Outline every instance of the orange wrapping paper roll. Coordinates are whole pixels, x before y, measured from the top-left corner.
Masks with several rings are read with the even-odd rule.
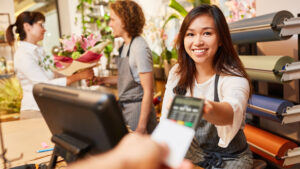
[[[284,160],[280,159],[280,158],[284,156],[288,150],[288,149],[292,149],[297,147],[297,144],[286,139],[282,138],[278,136],[265,131],[257,128],[250,125],[246,125],[244,129],[244,132],[246,136],[247,141],[250,145],[250,147],[251,151],[281,166],[282,166]],[[267,151],[268,152],[264,152],[263,150]]]

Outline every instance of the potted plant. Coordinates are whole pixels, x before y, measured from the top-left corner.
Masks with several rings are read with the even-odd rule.
[[[8,114],[13,113],[19,113],[20,111],[22,96],[23,98],[22,89],[18,79],[14,76],[11,77],[5,78],[1,78],[0,81],[0,115]]]
[[[4,30],[0,30],[0,43],[4,43],[5,41],[5,31]]]

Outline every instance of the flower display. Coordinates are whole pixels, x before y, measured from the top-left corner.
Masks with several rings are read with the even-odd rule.
[[[96,36],[93,34],[89,34],[91,35],[83,35],[79,36],[73,35],[70,37],[66,39],[61,40],[63,46],[61,51],[59,51],[57,55],[54,55],[54,61],[55,71],[58,71],[57,72],[68,76],[81,69],[88,68],[96,65],[102,55],[102,52],[105,47],[105,46],[109,44],[109,41],[105,41],[101,42],[101,38],[100,36]]]

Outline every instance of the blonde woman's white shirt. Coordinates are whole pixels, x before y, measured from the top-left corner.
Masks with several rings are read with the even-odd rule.
[[[23,91],[23,97],[21,105],[21,110],[39,110],[37,105],[32,94],[33,86],[38,83],[48,83],[52,84],[66,86],[66,78],[60,78],[54,79],[54,73],[50,70],[46,70],[40,66],[39,67],[39,62],[43,60],[46,56],[46,55],[42,47],[23,41],[21,41],[14,55],[14,68],[17,76],[20,81]]]
[[[245,115],[250,89],[247,79],[242,77],[232,76],[223,76],[221,75],[219,79],[218,86],[217,88],[220,102],[225,102],[229,103],[232,107],[234,113],[233,120],[233,124],[221,126],[215,125],[217,129],[218,135],[220,139],[218,145],[223,148],[227,147],[238,131],[244,127],[245,123]],[[178,66],[176,63],[170,71],[167,83],[163,101],[162,112],[161,120],[165,119],[171,102],[172,102],[174,96],[173,89],[177,84],[179,80],[179,76],[175,73]],[[210,78],[210,79],[203,83],[199,84],[198,85],[196,81],[193,91],[193,97],[202,98],[212,101],[214,101],[214,91],[215,75]],[[190,90],[187,90],[186,96],[191,96]]]

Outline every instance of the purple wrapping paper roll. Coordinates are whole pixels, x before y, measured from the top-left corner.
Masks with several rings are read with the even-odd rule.
[[[274,98],[258,95],[253,94],[250,100],[249,99],[249,104],[247,108],[247,113],[249,113],[266,118],[276,121],[281,121],[282,119],[282,118],[281,114],[285,112],[287,108],[288,107],[292,107],[294,104],[291,102],[285,100]],[[261,108],[266,109],[277,113],[275,114],[273,114],[265,112],[261,110],[258,110],[250,106],[252,105]]]

